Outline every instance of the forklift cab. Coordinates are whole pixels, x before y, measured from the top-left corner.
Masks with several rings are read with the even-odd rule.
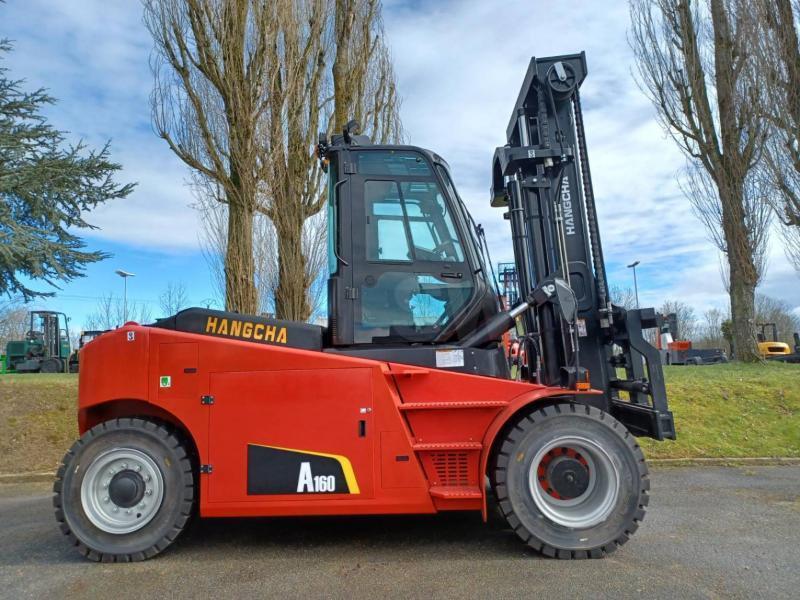
[[[501,309],[481,255],[475,228],[453,185],[446,162],[433,152],[410,146],[372,146],[364,136],[334,136],[331,146],[325,145],[321,153],[328,172],[329,271],[329,322],[327,347],[378,348],[456,343]]]
[[[67,317],[62,313],[51,311],[31,311],[30,316],[30,323],[26,338],[30,345],[29,353],[33,356],[39,356],[49,358],[66,358],[70,352],[70,344],[67,326]]]

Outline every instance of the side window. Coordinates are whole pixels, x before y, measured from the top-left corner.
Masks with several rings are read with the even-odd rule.
[[[388,181],[366,181],[364,193],[366,216],[366,248],[367,260],[376,261],[411,262],[412,257],[409,246],[405,224],[405,217],[401,197],[396,183]]]
[[[451,216],[447,210],[447,206],[438,186],[435,182],[403,182],[400,187],[407,213],[417,260],[455,262],[463,262],[464,256]]]

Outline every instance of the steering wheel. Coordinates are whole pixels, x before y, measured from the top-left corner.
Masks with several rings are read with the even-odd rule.
[[[454,239],[449,239],[442,242],[433,248],[431,252],[439,256],[442,256],[444,251],[449,247],[451,248],[453,257],[458,255],[456,248]]]

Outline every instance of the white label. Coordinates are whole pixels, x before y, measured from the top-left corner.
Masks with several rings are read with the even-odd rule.
[[[134,341],[135,339],[135,332],[133,331],[128,331],[127,334],[127,341],[130,342]]]
[[[454,349],[450,350],[436,350],[436,368],[443,368],[464,367],[464,353],[462,349]]]
[[[587,331],[585,319],[577,319],[576,323],[577,325],[577,329],[579,337],[586,337],[587,335]]]
[[[159,384],[160,388],[170,388],[171,386],[171,376],[166,376],[162,375],[159,379]]]
[[[297,488],[298,493],[310,492],[311,493],[334,492],[336,488],[336,480],[334,475],[313,476],[311,469],[310,462],[302,462],[300,469]]]

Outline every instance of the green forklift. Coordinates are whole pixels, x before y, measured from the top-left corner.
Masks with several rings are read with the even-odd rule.
[[[69,366],[71,351],[68,323],[68,319],[64,313],[53,311],[30,311],[30,324],[24,340],[12,340],[6,344],[4,372],[29,373],[65,373],[69,371]]]

